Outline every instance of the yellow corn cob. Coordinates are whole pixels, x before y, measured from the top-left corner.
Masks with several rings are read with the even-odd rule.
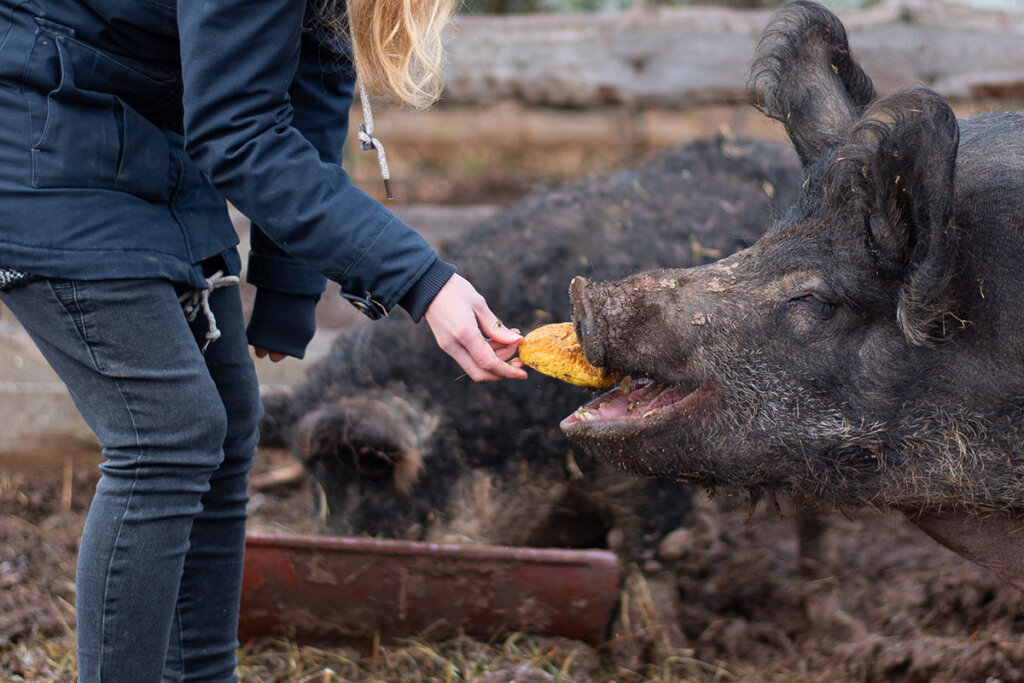
[[[519,356],[524,364],[544,374],[578,386],[599,389],[611,388],[622,377],[591,365],[585,358],[571,322],[544,325],[525,335],[518,348]]]

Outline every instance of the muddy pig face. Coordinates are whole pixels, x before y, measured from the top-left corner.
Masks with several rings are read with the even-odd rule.
[[[778,486],[778,468],[764,467],[773,456],[781,457],[795,447],[819,450],[850,436],[852,414],[864,414],[893,398],[887,395],[894,363],[902,363],[892,348],[907,349],[908,342],[895,323],[896,297],[889,283],[865,283],[873,269],[864,242],[846,238],[854,232],[852,220],[838,219],[827,226],[809,216],[771,234],[747,250],[712,265],[690,269],[653,271],[615,282],[595,284],[578,277],[572,284],[573,317],[589,361],[628,374],[631,379],[568,417],[561,425],[569,437],[587,450],[633,472],[712,484],[734,482],[753,488]]]
[[[930,392],[924,377],[934,366],[934,343],[957,327],[953,294],[955,233],[951,220],[958,127],[950,108],[935,94],[924,89],[909,90],[875,101],[870,82],[842,49],[821,60],[819,77],[788,81],[788,70],[816,63],[812,52],[846,36],[831,15],[804,16],[810,6],[804,2],[787,9],[767,32],[756,67],[767,112],[784,121],[804,164],[805,187],[798,201],[755,246],[721,261],[698,268],[656,271],[598,285],[578,277],[571,286],[574,323],[590,363],[628,374],[632,379],[566,417],[561,427],[572,440],[592,454],[639,474],[757,490],[798,489],[814,494],[858,468],[870,477],[891,416]]]

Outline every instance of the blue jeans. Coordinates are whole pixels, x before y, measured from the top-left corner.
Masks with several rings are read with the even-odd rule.
[[[0,294],[68,388],[80,412],[101,441],[105,458],[82,536],[78,560],[76,605],[80,680],[134,683],[187,680],[235,681],[237,623],[241,584],[247,497],[247,475],[256,446],[260,404],[254,367],[249,355],[237,286],[214,290],[209,300],[222,336],[202,354],[196,339],[206,332],[206,318],[200,314],[191,326],[183,314],[174,285],[163,280],[78,281],[41,279]]]

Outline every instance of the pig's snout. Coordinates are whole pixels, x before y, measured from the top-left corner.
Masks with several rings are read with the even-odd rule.
[[[570,287],[570,298],[572,310],[572,318],[576,333],[588,362],[598,367],[602,367],[605,363],[605,349],[602,339],[599,314],[606,296],[602,288],[581,277],[577,277],[572,280]]]

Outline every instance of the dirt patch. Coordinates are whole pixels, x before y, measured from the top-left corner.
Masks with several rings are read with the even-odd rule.
[[[939,546],[898,517],[865,512],[852,517],[828,514],[827,568],[815,568],[825,578],[809,579],[801,572],[791,511],[761,507],[746,521],[747,509],[728,500],[703,501],[682,529],[668,538],[659,555],[631,573],[613,640],[597,649],[575,641],[519,635],[493,644],[461,638],[439,643],[418,642],[361,652],[346,648],[302,648],[293,643],[270,642],[250,644],[241,654],[245,680],[288,681],[317,673],[317,680],[410,680],[414,670],[418,680],[465,680],[505,672],[512,681],[517,670],[538,672],[536,680],[588,681],[701,680],[792,681],[830,680],[907,681],[1024,681],[1023,595]],[[55,467],[0,471],[0,680],[73,680],[74,564],[78,538],[97,473],[94,461],[77,460]],[[320,529],[307,484],[252,494],[252,530],[310,534]],[[259,456],[255,475],[288,463],[289,455],[271,450]]]
[[[826,565],[812,569],[823,578],[807,579],[799,564],[792,514],[780,517],[773,509],[760,510],[747,524],[741,520],[742,510],[721,511],[711,507],[695,520],[691,551],[667,570],[680,599],[677,623],[683,631],[682,640],[701,661],[721,661],[767,678],[800,674],[823,680],[920,681],[1021,680],[1024,646],[1019,637],[1022,625],[1022,594],[931,541],[900,517],[865,512],[850,519],[838,514],[826,515],[828,546]]]

